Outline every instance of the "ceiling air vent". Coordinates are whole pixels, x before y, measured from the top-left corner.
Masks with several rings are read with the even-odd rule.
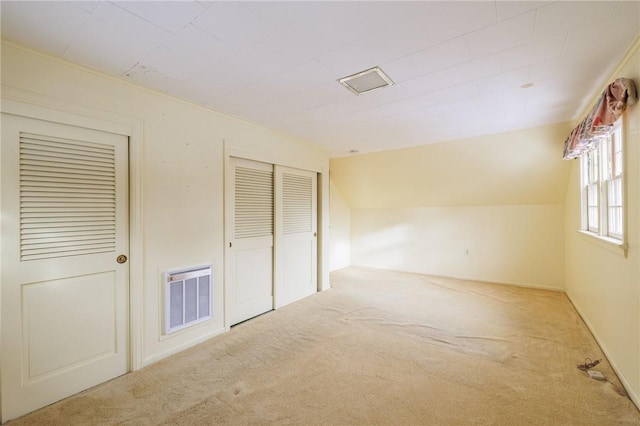
[[[384,87],[393,85],[393,82],[378,66],[370,69],[342,78],[337,81],[352,92],[357,95]]]

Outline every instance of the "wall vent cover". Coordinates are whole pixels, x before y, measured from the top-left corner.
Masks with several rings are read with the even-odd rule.
[[[356,95],[368,92],[385,87],[393,85],[395,83],[382,70],[380,67],[376,67],[342,78],[337,81]]]
[[[187,270],[165,272],[165,333],[168,334],[211,318],[213,314],[212,305],[212,266],[205,266]]]

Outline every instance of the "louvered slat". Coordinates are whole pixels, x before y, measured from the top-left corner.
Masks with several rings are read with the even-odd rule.
[[[282,179],[283,203],[283,234],[289,234],[312,231],[312,181],[310,177],[283,173]]]
[[[273,171],[259,170],[244,167],[236,166],[235,173],[235,238],[249,238],[267,236],[273,235],[274,206],[273,201]]]
[[[116,211],[115,192],[115,152],[113,146],[41,135],[21,133],[20,142],[20,248],[22,261],[109,252],[115,251]]]

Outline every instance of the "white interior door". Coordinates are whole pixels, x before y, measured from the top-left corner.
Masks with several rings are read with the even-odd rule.
[[[227,176],[227,192],[228,214],[227,233],[229,241],[227,268],[227,287],[229,291],[230,324],[233,325],[273,309],[273,265],[274,219],[273,165],[231,157],[230,162],[230,170]]]
[[[124,257],[117,260],[118,255],[128,256],[128,137],[11,115],[2,114],[1,178],[2,192],[1,359],[2,421],[17,417],[129,371],[128,319],[129,267]]]
[[[317,175],[313,172],[289,168],[276,165],[275,182],[276,208],[276,236],[275,309],[312,294],[317,291]]]

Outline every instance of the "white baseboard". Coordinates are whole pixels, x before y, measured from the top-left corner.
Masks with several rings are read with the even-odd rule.
[[[568,298],[578,313],[600,347],[604,353],[613,369],[620,380],[628,395],[631,400],[640,411],[640,396],[634,392],[625,375],[617,366],[614,358],[610,354],[606,346],[598,335],[588,319],[583,313],[578,304],[574,301],[569,292],[565,292]]]
[[[205,341],[214,337],[218,335],[226,332],[225,327],[220,327],[213,331],[205,334],[194,339],[188,341],[180,345],[173,347],[169,350],[156,354],[150,357],[144,359],[144,367],[148,366],[165,358],[180,352]]]
[[[496,281],[476,278],[450,277],[445,277],[448,278],[462,280],[479,282],[492,284],[512,286],[524,288],[533,289],[552,291],[561,292],[565,292],[564,288],[560,286],[541,285],[529,283]]]
[[[422,271],[410,270],[402,270],[383,268],[366,265],[349,265],[353,267],[359,267],[373,269],[379,269],[394,272],[408,273],[444,278],[467,281],[471,281],[492,284],[512,286],[533,289],[561,292],[565,292],[565,288],[561,285],[542,285],[530,283],[525,283],[510,281],[500,281],[480,278],[478,277],[467,277],[446,275],[430,273]]]

